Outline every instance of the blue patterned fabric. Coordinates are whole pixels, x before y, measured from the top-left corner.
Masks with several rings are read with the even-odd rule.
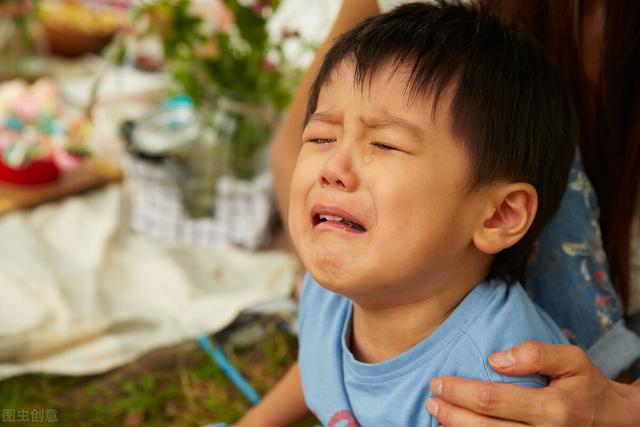
[[[580,159],[576,158],[572,167],[568,184],[560,209],[554,219],[544,230],[536,246],[526,274],[526,288],[533,300],[549,314],[562,330],[570,342],[588,350],[594,361],[608,376],[615,376],[640,356],[640,338],[624,326],[622,306],[610,280],[607,259],[603,249],[599,223],[599,207],[597,198]],[[598,342],[606,336],[606,345]]]

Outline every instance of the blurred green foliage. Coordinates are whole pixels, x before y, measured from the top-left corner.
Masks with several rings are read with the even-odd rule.
[[[286,61],[282,47],[283,40],[270,40],[267,28],[267,20],[279,7],[279,1],[257,0],[250,2],[235,0],[225,0],[224,3],[233,17],[233,23],[229,29],[213,31],[190,6],[190,0],[157,0],[144,2],[135,13],[136,22],[142,22],[142,17],[146,17],[142,35],[158,34],[162,41],[166,67],[177,85],[177,89],[191,96],[198,106],[204,102],[211,102],[209,98],[224,97],[254,105],[269,104],[279,111],[286,107],[301,72]]]
[[[277,40],[270,39],[267,27],[268,20],[281,4],[278,0],[255,0],[251,1],[229,0],[219,1],[225,12],[213,17],[194,9],[190,0],[154,0],[143,2],[134,13],[134,20],[141,29],[141,37],[158,36],[162,43],[165,69],[172,78],[175,92],[189,95],[207,115],[221,106],[220,99],[231,100],[223,108],[235,107],[230,113],[230,119],[235,120],[235,132],[231,139],[229,148],[230,172],[239,179],[252,179],[263,166],[262,158],[264,149],[269,142],[279,114],[288,104],[302,72],[287,61],[283,49],[283,42],[292,37],[297,37],[297,33],[287,31]]]

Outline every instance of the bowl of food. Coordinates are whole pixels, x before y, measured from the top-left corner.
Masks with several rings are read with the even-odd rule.
[[[56,86],[48,79],[41,79],[31,84],[17,79],[0,83],[0,181],[8,182],[13,184],[30,185],[40,184],[56,180],[61,173],[79,166],[82,160],[89,155],[88,141],[90,134],[90,123],[81,112],[75,111],[63,103],[58,94]]]
[[[57,180],[60,174],[60,170],[55,162],[52,158],[33,161],[22,167],[14,168],[8,165],[0,157],[0,181],[6,182],[11,184],[20,185],[36,185],[48,183]]]
[[[50,53],[67,57],[77,57],[87,54],[98,54],[110,42],[125,20],[127,8],[123,6],[116,6],[107,2],[89,2],[54,0],[46,0],[39,3],[38,8],[38,15]]]

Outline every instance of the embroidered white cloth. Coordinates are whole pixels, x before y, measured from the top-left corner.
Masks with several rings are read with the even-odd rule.
[[[284,297],[290,293],[297,264],[293,256],[278,252],[253,253],[234,249],[204,249],[144,239],[130,232],[125,220],[128,216],[121,187],[113,185],[104,189],[25,212],[0,216],[0,379],[28,372],[40,372],[77,375],[99,373],[131,361],[149,350],[190,339],[203,332],[214,332],[229,324],[241,310],[265,301]]]

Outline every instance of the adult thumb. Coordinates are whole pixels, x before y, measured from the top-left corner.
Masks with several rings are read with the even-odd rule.
[[[555,378],[572,376],[586,369],[591,362],[583,350],[573,345],[551,344],[532,342],[526,342],[507,350],[492,354],[489,358],[489,362],[496,371],[509,375],[520,376],[540,374]]]

